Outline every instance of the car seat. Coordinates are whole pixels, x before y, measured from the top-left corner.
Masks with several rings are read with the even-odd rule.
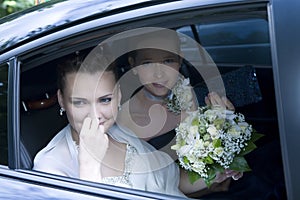
[[[21,79],[21,94],[20,133],[21,167],[25,169],[31,169],[33,166],[33,160],[38,151],[45,147],[50,140],[67,124],[66,116],[60,116],[59,112],[60,108],[57,100],[56,93],[57,88],[56,85],[56,80],[55,70],[53,69],[42,71],[35,69],[22,74]]]

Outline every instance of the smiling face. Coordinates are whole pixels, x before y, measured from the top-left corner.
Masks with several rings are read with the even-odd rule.
[[[112,71],[108,71],[102,72],[93,73],[81,72],[76,73],[74,72],[66,74],[65,79],[65,85],[63,93],[58,89],[58,99],[61,107],[65,108],[67,117],[72,129],[72,133],[80,133],[84,119],[87,117],[96,118],[99,120],[99,124],[104,125],[104,131],[106,131],[114,124],[116,116],[117,116],[118,108],[121,98],[120,90],[119,87],[115,87],[116,85],[115,75]]]

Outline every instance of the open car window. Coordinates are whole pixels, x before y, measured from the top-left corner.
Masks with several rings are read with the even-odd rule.
[[[272,64],[270,54],[269,27],[266,6],[260,6],[237,10],[230,8],[223,10],[214,9],[194,10],[188,13],[183,12],[179,14],[163,15],[153,19],[147,18],[118,26],[93,28],[82,33],[78,33],[50,43],[17,57],[21,68],[20,83],[20,158],[20,169],[31,170],[33,165],[33,160],[36,154],[68,123],[66,116],[60,116],[56,93],[57,89],[57,80],[56,67],[62,59],[71,54],[88,52],[102,41],[124,30],[128,27],[137,28],[141,26],[155,26],[170,28],[188,36],[199,43],[211,58],[222,76],[227,97],[235,106],[236,111],[241,112],[257,131],[265,135],[258,143],[258,150],[265,145],[273,146],[275,150],[261,155],[260,160],[274,151],[277,157],[269,156],[276,163],[279,170],[275,181],[279,182],[278,190],[282,191],[282,168],[277,117]],[[184,76],[189,78],[200,105],[205,105],[204,99],[208,92],[205,81],[197,69],[199,50],[196,46],[190,46],[183,36],[181,42],[181,49],[185,57],[180,71]],[[118,59],[122,64],[118,66],[120,72],[125,74],[131,68],[125,56]],[[0,87],[1,98],[6,98],[5,93],[6,74],[1,72]],[[7,162],[5,158],[5,144],[1,144],[1,164]],[[123,102],[130,98],[131,94],[126,93],[126,85],[120,86],[125,93]],[[251,166],[257,166],[253,156]],[[75,180],[64,177],[63,180],[71,182]],[[260,175],[266,171],[256,168]],[[0,70],[5,72],[6,66],[0,66]],[[79,185],[88,183],[79,180]],[[1,138],[7,137],[1,132]],[[214,76],[210,81],[214,82]],[[48,177],[44,173],[42,177]],[[5,111],[1,116],[5,116]]]

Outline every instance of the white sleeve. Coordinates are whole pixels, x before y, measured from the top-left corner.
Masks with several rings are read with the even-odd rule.
[[[67,174],[61,169],[64,169],[63,165],[56,159],[52,157],[54,156],[50,156],[44,155],[45,156],[40,155],[37,155],[37,156],[34,160],[33,170],[41,171],[44,172],[59,175],[67,176]]]

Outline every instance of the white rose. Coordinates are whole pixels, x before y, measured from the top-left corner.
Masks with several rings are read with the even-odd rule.
[[[179,155],[187,155],[187,153],[191,150],[192,146],[188,145],[183,145],[185,146],[179,147],[181,148],[177,150],[179,151],[177,151]]]
[[[187,159],[192,163],[196,162],[197,161],[197,157],[195,155],[191,154],[189,154],[188,156],[187,154]]]
[[[216,129],[217,128],[211,125],[210,124],[207,130],[207,131],[211,136],[212,139],[218,139],[219,137],[218,130]]]
[[[194,144],[194,148],[193,148],[195,152],[197,152],[203,149],[204,149],[205,144],[202,139],[196,139],[196,140]]]
[[[239,126],[235,125],[231,127],[228,131],[228,132],[231,136],[236,138],[240,136],[241,130],[241,128]]]
[[[195,137],[198,133],[198,126],[191,126],[189,129],[189,131],[192,135],[193,136]]]
[[[221,147],[219,147],[215,149],[214,152],[216,155],[220,157],[221,155],[222,157],[222,155],[224,151],[225,150]]]
[[[209,141],[205,141],[204,144],[205,147],[207,147],[211,144],[210,143]]]
[[[176,145],[172,145],[171,148],[173,150],[178,150],[182,147],[181,146],[180,144],[174,144]]]

